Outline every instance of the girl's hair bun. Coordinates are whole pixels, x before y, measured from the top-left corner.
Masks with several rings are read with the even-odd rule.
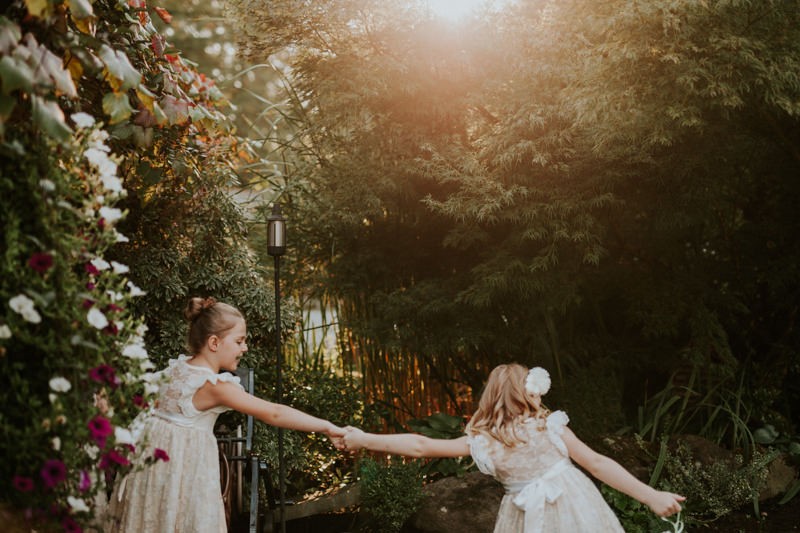
[[[212,297],[204,298],[198,297],[194,297],[189,300],[184,311],[184,316],[189,322],[193,322],[195,320],[201,315],[203,311],[212,307],[217,303],[216,299]]]

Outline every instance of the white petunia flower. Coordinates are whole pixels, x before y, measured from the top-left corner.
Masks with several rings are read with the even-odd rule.
[[[51,393],[49,393],[48,396],[49,400],[51,403],[55,403],[57,399],[57,397],[55,394]]]
[[[158,393],[160,387],[159,384],[149,383],[145,383],[144,390],[146,395],[153,395],[157,393]]]
[[[155,367],[154,363],[152,363],[149,359],[144,361],[140,364],[140,368],[142,371],[146,371],[154,369]]]
[[[135,359],[144,359],[148,357],[148,354],[145,348],[140,344],[129,344],[123,348],[122,354],[123,356]]]
[[[106,294],[112,302],[114,302],[121,301],[124,297],[125,296],[121,293],[110,290],[106,290]]]
[[[84,157],[90,164],[96,168],[103,164],[109,160],[108,154],[104,150],[93,147],[88,149],[84,153]]]
[[[87,315],[87,319],[90,324],[97,329],[102,329],[108,326],[109,322],[105,315],[97,308],[92,308]]]
[[[537,396],[545,395],[550,389],[551,382],[549,374],[544,368],[538,367],[533,367],[529,372],[526,378],[525,386],[527,393]]]
[[[56,187],[55,183],[52,181],[48,179],[43,179],[41,180],[40,180],[39,184],[42,189],[47,192],[51,192],[55,191]]]
[[[12,310],[18,313],[27,321],[33,323],[41,323],[41,317],[35,308],[33,300],[23,294],[19,294],[9,300],[9,304]]]
[[[105,221],[109,223],[113,223],[121,219],[123,215],[120,209],[104,206],[99,209],[99,214],[101,218],[105,219]]]
[[[6,339],[11,338],[12,334],[11,330],[8,325],[4,324],[0,326],[0,339]]]
[[[87,113],[83,112],[78,112],[71,115],[73,122],[80,128],[89,128],[95,124],[95,120],[93,116]]]
[[[126,265],[119,263],[115,261],[111,261],[111,263],[114,273],[119,274],[123,274],[129,272],[129,267]]]
[[[57,436],[51,440],[52,448],[56,451],[60,451],[61,447],[61,439]]]
[[[126,236],[114,230],[115,236],[115,242],[118,243],[125,243],[129,242],[129,238]]]
[[[90,261],[91,264],[99,271],[105,270],[111,267],[110,263],[101,258],[95,258]]]
[[[94,460],[97,459],[99,452],[99,448],[94,445],[88,444],[83,447],[84,451],[90,459]]]
[[[65,377],[58,376],[49,380],[49,385],[50,389],[56,392],[68,392],[71,388],[71,384]]]
[[[126,285],[127,285],[130,291],[130,296],[135,297],[142,296],[146,294],[146,291],[144,291],[140,288],[131,282],[129,280]]]
[[[68,496],[67,501],[73,512],[88,512],[91,511],[83,499],[72,497],[74,496]]]
[[[115,440],[117,444],[135,444],[134,438],[129,430],[125,428],[119,427],[115,427]]]
[[[101,180],[105,189],[115,193],[119,193],[123,191],[122,180],[118,177],[109,172],[109,174],[101,173]]]

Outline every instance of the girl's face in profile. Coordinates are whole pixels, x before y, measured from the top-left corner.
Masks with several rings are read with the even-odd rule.
[[[235,326],[226,332],[219,340],[216,353],[219,365],[219,367],[230,371],[235,371],[241,358],[248,349],[246,342],[246,334],[247,334],[245,321],[240,319]]]

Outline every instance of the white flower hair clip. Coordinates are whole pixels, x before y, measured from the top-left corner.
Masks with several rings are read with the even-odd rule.
[[[541,367],[535,367],[530,369],[526,378],[525,387],[526,391],[531,394],[537,396],[543,396],[549,391],[551,384],[551,380],[548,371]]]

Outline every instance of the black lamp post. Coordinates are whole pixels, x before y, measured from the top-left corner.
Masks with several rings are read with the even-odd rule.
[[[277,382],[276,391],[276,403],[282,403],[282,364],[281,331],[280,288],[280,259],[286,249],[285,226],[286,219],[282,216],[280,204],[274,203],[270,214],[267,220],[268,224],[268,232],[267,251],[274,259],[274,278],[276,325],[275,329]],[[285,490],[285,467],[283,447],[283,428],[278,427],[279,491],[279,499],[280,533],[285,533],[285,517],[284,512]]]

